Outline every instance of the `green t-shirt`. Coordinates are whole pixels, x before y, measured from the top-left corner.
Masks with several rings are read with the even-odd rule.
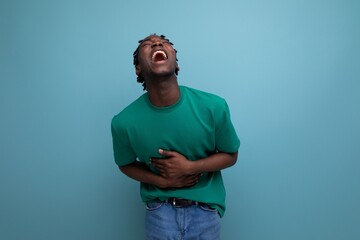
[[[217,152],[224,152],[233,153],[238,150],[240,143],[230,118],[229,107],[224,99],[212,94],[186,87],[180,85],[180,98],[176,103],[168,107],[157,107],[151,104],[146,92],[112,119],[111,126],[115,161],[117,165],[122,166],[138,161],[147,165],[152,171],[156,172],[149,164],[150,157],[161,157],[158,152],[159,148],[178,152],[190,160],[196,161]],[[141,197],[144,202],[155,200],[164,200],[171,197],[177,197],[206,203],[218,210],[222,217],[225,210],[225,189],[220,171],[203,174],[198,183],[192,187],[172,189],[161,189],[153,185],[141,183]]]

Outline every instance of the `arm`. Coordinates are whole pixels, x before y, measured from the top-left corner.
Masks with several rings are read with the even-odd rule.
[[[205,158],[195,161],[191,161],[187,159],[179,153],[174,151],[167,151],[160,149],[159,153],[166,157],[166,159],[152,159],[151,164],[159,171],[162,176],[169,178],[177,177],[183,175],[187,175],[200,174],[206,172],[210,172],[222,170],[235,164],[237,160],[237,152],[233,153],[229,153],[219,152],[213,154]]]
[[[141,182],[154,185],[160,188],[173,188],[190,187],[198,182],[199,175],[197,174],[187,175],[183,175],[175,177],[168,177],[157,175],[149,170],[147,166],[138,162],[136,162],[123,166],[118,167],[124,174],[133,179]]]
[[[189,171],[192,172],[198,172],[200,173],[205,172],[209,172],[218,171],[232,166],[236,163],[238,154],[238,152],[232,153],[230,153],[218,152],[206,158],[195,161],[190,161],[192,165]]]

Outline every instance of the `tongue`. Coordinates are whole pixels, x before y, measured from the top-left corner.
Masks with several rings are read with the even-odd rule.
[[[160,61],[165,60],[164,56],[162,55],[164,54],[159,53],[155,55],[154,61],[156,62]]]

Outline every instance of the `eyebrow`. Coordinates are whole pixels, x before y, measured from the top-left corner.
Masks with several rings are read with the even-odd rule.
[[[149,37],[144,39],[139,41],[140,46],[141,45],[145,42],[151,41],[149,42],[153,41],[150,39],[154,38],[158,38],[162,41],[172,44],[168,39],[160,37]]]

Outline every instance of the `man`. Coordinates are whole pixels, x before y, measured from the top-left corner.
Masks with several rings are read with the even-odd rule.
[[[240,143],[230,119],[229,109],[224,99],[214,95],[190,88],[178,85],[177,76],[179,69],[175,50],[172,43],[162,35],[153,34],[139,41],[139,45],[133,54],[137,78],[147,92],[141,96],[113,118],[111,126],[112,132],[115,161],[123,173],[141,183],[141,196],[146,205],[146,215],[145,219],[146,239],[220,239],[220,218],[225,212],[225,191],[220,170],[232,166],[237,161],[237,153]]]

